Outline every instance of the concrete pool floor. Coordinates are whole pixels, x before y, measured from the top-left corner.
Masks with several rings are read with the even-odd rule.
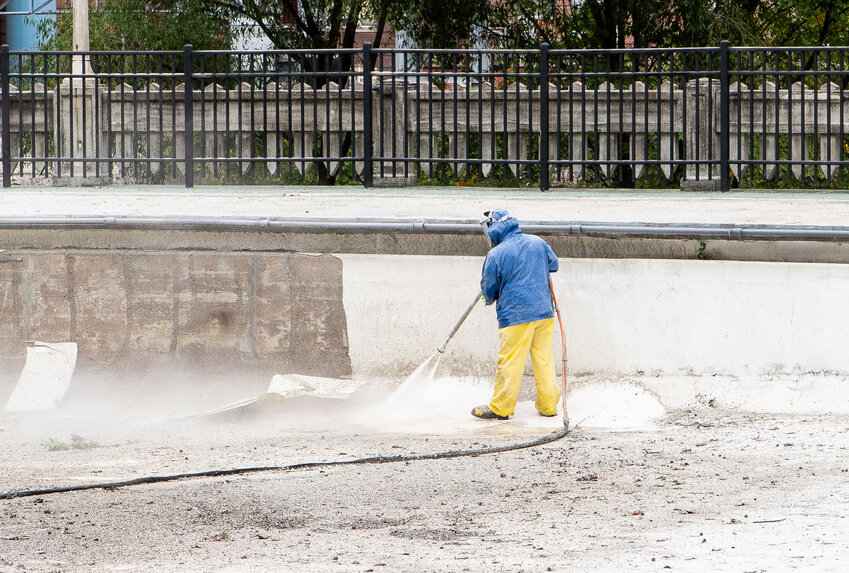
[[[287,570],[310,571],[603,571],[636,570],[731,571],[844,570],[847,543],[849,416],[758,414],[728,410],[698,400],[638,428],[612,429],[579,423],[564,439],[538,447],[491,455],[410,462],[259,473],[14,499],[0,502],[0,568],[4,571],[130,571]],[[333,423],[375,403],[372,395],[348,403],[294,398],[292,410],[151,426],[131,425],[126,417],[107,415],[80,417],[62,408],[52,415],[0,417],[0,435],[7,453],[0,462],[3,490],[42,488],[208,470],[422,453],[520,443],[557,429],[560,418],[543,427],[527,402],[510,422],[433,419],[431,433]],[[49,443],[70,442],[73,435],[88,448],[48,451]],[[301,432],[291,426],[294,411],[301,417]]]

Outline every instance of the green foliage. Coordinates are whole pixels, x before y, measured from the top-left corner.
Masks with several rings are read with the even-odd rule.
[[[507,48],[534,48],[544,41],[556,48],[571,49],[615,49],[657,47],[692,47],[715,46],[723,39],[740,46],[812,46],[849,44],[849,0],[774,0],[770,2],[754,0],[583,0],[576,9],[570,7],[571,2],[555,2],[551,0],[515,0],[495,2],[484,20],[492,38],[497,45]]]
[[[758,25],[757,30],[766,45],[775,46],[812,46],[833,45],[837,46],[849,44],[849,0],[773,0],[768,3],[750,1],[754,18]]]
[[[92,449],[100,447],[100,444],[91,440],[88,440],[78,435],[71,435],[71,449],[79,449],[83,450]]]
[[[51,438],[41,443],[41,445],[49,451],[62,451],[69,450],[70,446],[66,443],[60,440],[53,438]]]
[[[54,438],[51,438],[40,444],[49,451],[66,451],[71,449],[82,450],[92,449],[100,447],[98,443],[74,434],[72,435],[70,444]]]
[[[207,0],[206,4],[228,14],[231,19],[241,19],[259,26],[275,47],[281,49],[298,49],[305,48],[320,49],[349,48],[354,46],[355,33],[361,21],[369,20],[376,23],[376,29],[372,40],[376,47],[380,45],[391,0],[313,0],[306,2],[283,0]],[[351,69],[348,62],[342,69]]]
[[[490,2],[486,0],[442,0],[438,2],[415,0],[397,0],[390,4],[390,15],[396,28],[405,31],[416,43],[419,48],[470,48],[484,33],[484,26],[490,10]]]
[[[111,0],[101,3],[89,12],[90,32],[90,50],[95,51],[157,51],[180,50],[188,43],[199,49],[214,50],[230,48],[231,43],[230,25],[226,13],[211,6],[206,2],[196,2],[189,0],[161,0],[155,3],[148,0]],[[70,11],[54,20],[40,19],[37,29],[40,51],[72,50],[73,18]]]

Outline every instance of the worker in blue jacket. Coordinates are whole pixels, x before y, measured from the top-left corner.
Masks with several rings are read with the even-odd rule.
[[[481,282],[482,295],[487,305],[496,302],[500,343],[493,395],[488,405],[481,405],[472,409],[472,416],[484,419],[506,419],[514,413],[527,358],[530,353],[537,392],[536,409],[543,416],[556,416],[560,392],[556,379],[552,343],[554,324],[554,308],[549,284],[549,273],[558,271],[558,260],[549,245],[537,236],[523,234],[516,219],[505,210],[499,209],[484,213],[485,218],[482,223],[493,246],[485,259]]]

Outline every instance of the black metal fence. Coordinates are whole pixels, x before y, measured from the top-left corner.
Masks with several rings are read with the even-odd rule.
[[[2,183],[41,181],[183,183],[321,183],[405,184],[413,181],[468,185],[551,186],[689,187],[726,190],[733,187],[847,188],[847,48],[732,48],[725,42],[717,48],[595,51],[526,50],[522,51],[363,49],[322,51],[199,52],[188,46],[181,52],[10,52],[5,45],[0,50],[0,87],[2,91]]]

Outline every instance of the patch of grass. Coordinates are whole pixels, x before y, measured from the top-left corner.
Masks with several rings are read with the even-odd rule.
[[[86,450],[100,447],[100,444],[94,441],[86,439],[78,435],[72,434],[70,444],[55,438],[51,438],[40,444],[49,451],[64,451],[72,449],[79,450]]]
[[[54,438],[51,438],[40,444],[44,447],[49,451],[60,451],[69,450],[70,446],[66,443],[61,441]]]
[[[100,447],[100,444],[91,440],[87,440],[79,435],[71,435],[71,448],[85,450],[92,449]]]

